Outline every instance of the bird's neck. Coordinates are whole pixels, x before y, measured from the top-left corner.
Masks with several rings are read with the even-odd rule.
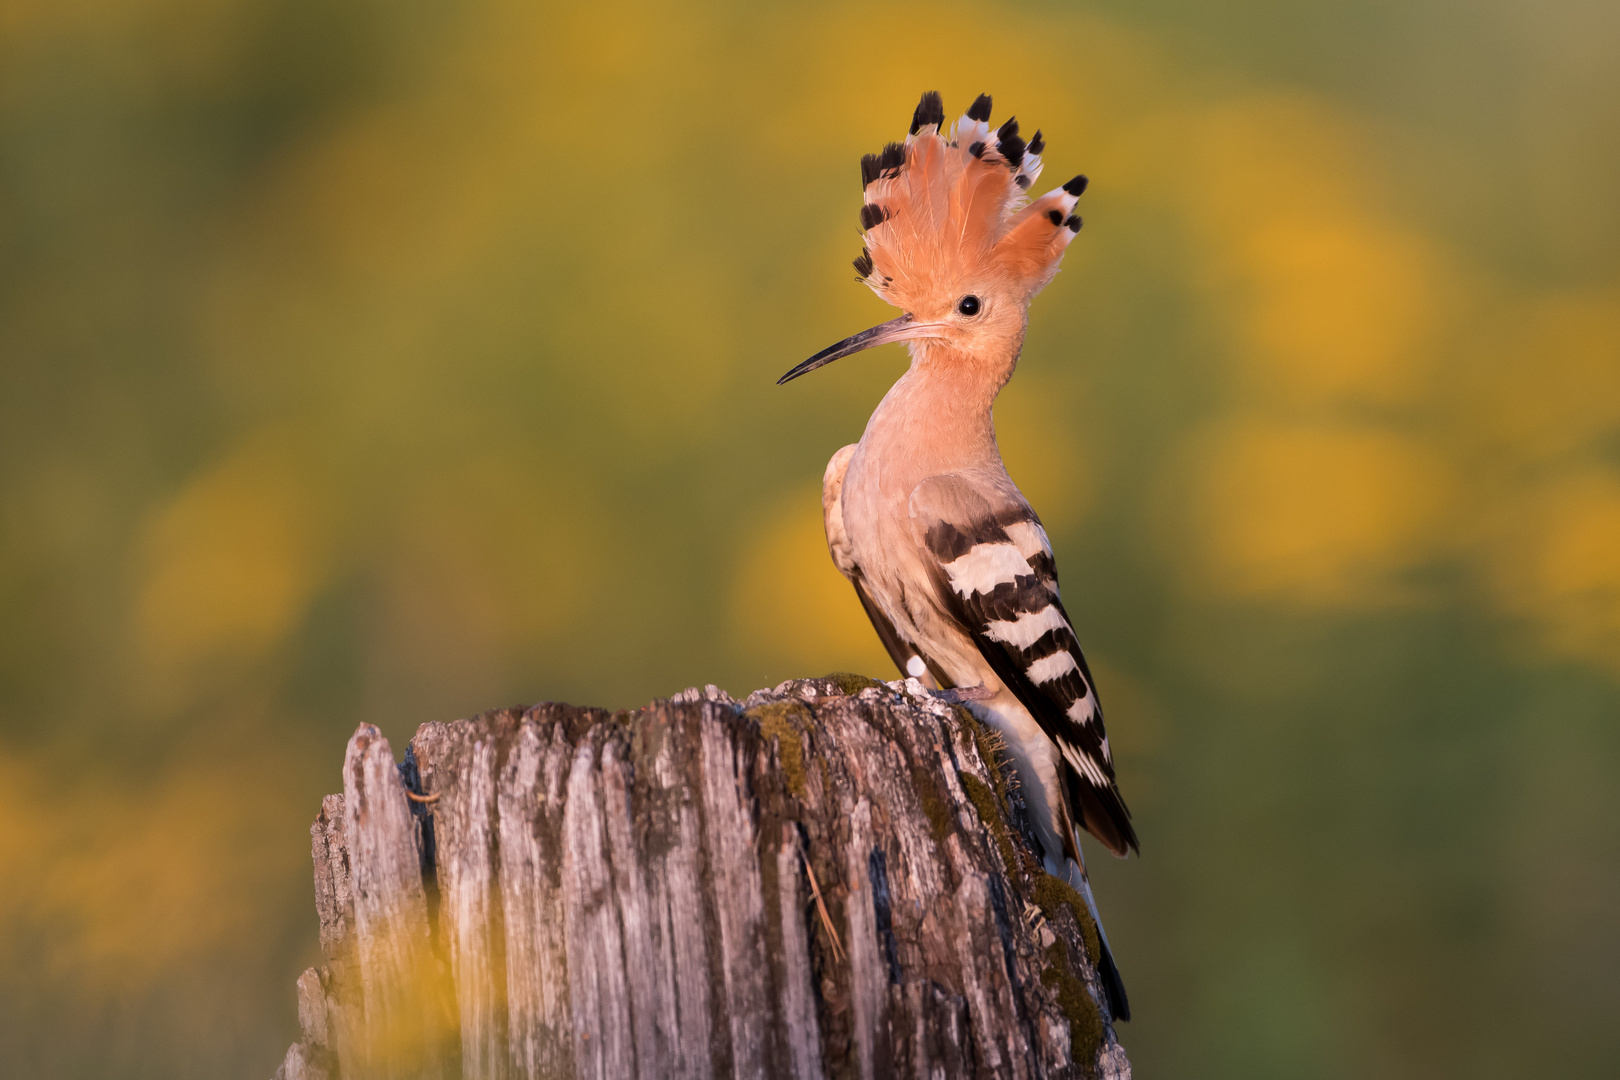
[[[914,348],[912,365],[888,392],[870,419],[863,442],[890,461],[907,463],[906,473],[918,472],[917,481],[929,475],[975,468],[1002,468],[995,437],[992,411],[995,398],[1012,373],[1018,354],[1018,342],[1011,343],[1004,355],[964,354],[936,346]],[[894,478],[904,483],[912,478]]]

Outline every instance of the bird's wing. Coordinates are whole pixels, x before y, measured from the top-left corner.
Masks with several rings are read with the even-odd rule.
[[[996,674],[1029,711],[1056,746],[1064,763],[1066,795],[1087,829],[1117,855],[1139,848],[1128,810],[1118,790],[1094,682],[1058,593],[1054,559],[1043,529],[1027,503],[994,490],[995,504],[968,478],[956,473],[930,477],[914,489],[909,500],[912,530],[942,609],[962,626]]]
[[[824,473],[822,498],[824,515],[824,527],[830,554],[835,565],[847,578],[857,570],[843,521],[841,494],[849,463],[857,448],[857,443],[840,448],[832,457]]]
[[[842,448],[833,456],[824,474],[823,491],[824,526],[830,554],[835,565],[853,585],[862,606],[890,657],[902,674],[920,678],[931,687],[949,686],[914,646],[902,639],[891,622],[872,599],[860,569],[851,552],[842,517],[841,494],[845,473],[857,445],[852,444]]]

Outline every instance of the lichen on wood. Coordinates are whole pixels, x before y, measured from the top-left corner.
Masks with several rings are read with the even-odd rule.
[[[1130,1075],[1095,975],[1095,929],[1028,852],[1016,786],[1009,784],[994,736],[949,698],[909,682],[840,675],[786,683],[738,702],[712,686],[622,714],[547,703],[419,729],[402,772],[378,731],[363,726],[351,741],[343,795],[328,797],[311,833],[324,964],[298,980],[301,1038],[277,1074],[288,1080],[437,1076],[494,1077],[1120,1077]]]

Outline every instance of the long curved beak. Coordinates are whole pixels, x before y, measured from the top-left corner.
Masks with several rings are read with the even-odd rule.
[[[779,386],[841,358],[872,347],[893,342],[922,339],[934,336],[935,324],[917,323],[909,313],[845,339],[813,356],[791,369],[776,382]]]

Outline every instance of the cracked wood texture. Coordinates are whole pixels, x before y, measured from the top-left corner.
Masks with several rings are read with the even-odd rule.
[[[419,728],[400,766],[377,728],[362,724],[346,749],[343,795],[327,796],[311,831],[323,963],[297,980],[302,1039],[289,1050],[276,1080],[359,1078],[623,1078],[1130,1077],[1096,973],[1096,931],[1079,896],[1041,871],[999,744],[962,706],[916,683],[834,676],[789,682],[739,702],[711,686],[623,714],[549,703]]]

